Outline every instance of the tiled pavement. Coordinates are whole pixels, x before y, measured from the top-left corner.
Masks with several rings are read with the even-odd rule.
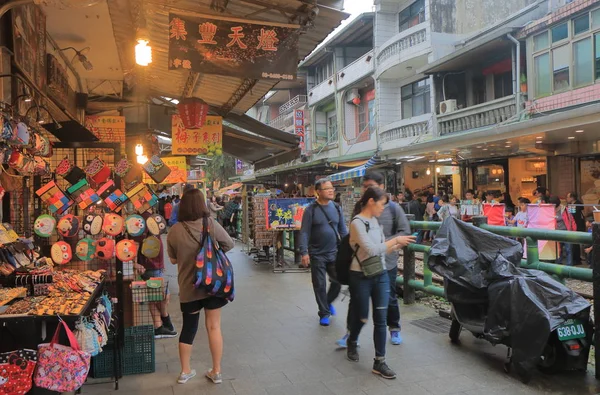
[[[370,371],[373,356],[372,325],[366,326],[361,337],[361,362],[353,363],[346,360],[344,351],[336,350],[335,340],[343,334],[348,299],[337,302],[338,314],[328,328],[319,327],[309,274],[301,273],[273,274],[265,264],[255,265],[238,245],[231,254],[236,270],[237,297],[235,301],[223,309],[223,331],[225,343],[223,366],[224,383],[217,386],[207,381],[201,374],[210,366],[210,356],[204,330],[197,333],[193,365],[200,375],[183,386],[175,383],[179,370],[177,339],[161,340],[157,341],[156,370],[154,374],[124,377],[120,382],[119,395],[155,394],[176,395],[182,394],[291,395],[301,394],[314,395],[361,395],[490,394],[600,394],[600,386],[591,375],[572,374],[551,377],[537,374],[529,385],[524,385],[514,376],[503,373],[504,346],[493,347],[464,333],[462,346],[452,346],[446,333],[434,333],[418,327],[410,322],[437,315],[434,311],[421,305],[402,306],[404,345],[388,347],[388,363],[398,374],[398,379],[389,381],[376,377]],[[108,394],[113,392],[112,385],[84,386],[83,394]],[[176,296],[170,308],[175,324],[179,329],[181,322]],[[176,284],[175,269],[168,263],[172,284]]]

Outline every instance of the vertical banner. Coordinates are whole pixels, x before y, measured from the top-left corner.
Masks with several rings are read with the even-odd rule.
[[[236,170],[236,174],[239,175],[243,174],[243,161],[238,159],[235,159]]]
[[[205,155],[209,156],[222,154],[222,117],[218,116],[207,116],[203,127],[196,129],[186,129],[180,116],[178,115],[172,115],[172,153],[182,155]]]
[[[99,140],[101,142],[119,143],[121,148],[121,154],[125,156],[126,150],[126,143],[125,139],[126,133],[126,125],[124,116],[85,116],[85,127],[93,133]]]
[[[505,204],[488,204],[486,203],[481,206],[483,206],[483,215],[488,217],[488,224],[496,226],[506,226],[505,215]]]
[[[531,204],[527,206],[528,228],[556,230],[555,206],[551,204]],[[543,240],[545,241],[538,241],[539,256],[541,260],[556,260],[556,242]]]
[[[304,114],[304,110],[298,109],[294,111],[294,130],[296,135],[300,137],[300,143],[299,145],[303,153],[305,150],[305,135]]]
[[[176,157],[165,157],[161,158],[165,165],[171,169],[171,173],[160,184],[170,184],[185,183],[187,180],[187,171],[186,156],[178,156]],[[147,184],[156,184],[156,182],[145,173],[147,172],[143,172],[143,182]]]

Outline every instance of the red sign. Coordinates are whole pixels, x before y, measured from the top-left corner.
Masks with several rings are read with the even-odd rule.
[[[303,152],[304,152],[305,148],[305,135],[304,114],[304,110],[300,110],[296,109],[294,113],[294,128],[295,134],[299,136],[300,138],[300,147]]]
[[[203,100],[196,98],[189,98],[181,101],[178,105],[179,115],[186,129],[196,129],[201,128],[205,124],[209,109],[209,106]]]

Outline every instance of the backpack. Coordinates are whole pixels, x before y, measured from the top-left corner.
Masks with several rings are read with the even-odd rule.
[[[349,275],[350,267],[358,249],[358,247],[356,251],[351,247],[350,242],[350,233],[343,237],[337,251],[335,265],[337,280],[339,282],[343,285],[348,285],[349,279]],[[368,223],[365,223],[367,231],[369,231]],[[356,218],[355,216],[350,222],[350,225]]]

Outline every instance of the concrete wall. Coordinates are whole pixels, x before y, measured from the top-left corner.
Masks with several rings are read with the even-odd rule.
[[[430,0],[430,12],[432,28],[432,32],[458,34],[468,34],[491,26],[496,23],[517,12],[525,7],[537,2],[537,0],[505,0],[501,1],[493,0]]]

